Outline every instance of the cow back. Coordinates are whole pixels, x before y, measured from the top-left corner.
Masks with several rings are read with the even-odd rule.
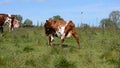
[[[6,14],[0,14],[0,26],[2,26],[3,25],[5,20],[7,16]]]
[[[46,20],[46,22],[44,26],[45,28],[45,33],[47,36],[51,34],[56,36],[56,31],[58,31],[60,27],[67,25],[66,24],[66,22],[61,20]]]

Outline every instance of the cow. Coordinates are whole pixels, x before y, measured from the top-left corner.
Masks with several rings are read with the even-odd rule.
[[[3,32],[3,28],[5,24],[8,24],[9,26],[9,31],[11,31],[12,29],[12,32],[15,24],[13,24],[16,19],[15,20],[15,15],[7,14],[0,14],[0,30],[2,34]],[[17,19],[17,24],[19,22]]]
[[[67,23],[66,21],[60,20],[55,20],[49,19],[48,21],[47,19],[44,25],[45,32],[46,36],[48,36],[49,39],[48,44],[49,45],[51,46],[53,44],[54,38],[55,37],[59,37],[61,40],[60,46],[62,46],[63,43],[65,38],[68,38],[72,36],[74,37],[78,44],[78,48],[80,48],[80,44],[78,36],[76,30],[75,25],[71,20]]]

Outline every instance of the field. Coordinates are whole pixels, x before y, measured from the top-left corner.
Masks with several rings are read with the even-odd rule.
[[[45,35],[44,33],[44,29],[41,27],[34,27],[32,28],[24,28],[16,29],[16,30],[12,32],[8,32],[8,31],[6,28],[4,31],[3,36],[0,36],[0,68],[120,68],[120,30],[112,29],[91,28],[79,28],[77,29],[77,33],[78,33],[81,45],[81,49],[78,49],[77,43],[73,37],[71,38],[65,39],[64,45],[63,47],[59,47],[57,44],[59,44],[60,40],[61,39],[55,38],[55,44],[57,45],[51,46],[49,46],[47,45],[48,39]]]

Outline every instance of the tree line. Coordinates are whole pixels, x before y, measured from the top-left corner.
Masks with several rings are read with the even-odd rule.
[[[113,11],[109,14],[108,18],[105,18],[101,20],[99,26],[102,28],[120,28],[120,11]],[[32,20],[28,19],[26,19],[23,23],[22,19],[23,21],[23,17],[20,15],[15,15],[17,20],[19,20],[21,23],[22,21],[21,26],[24,27],[32,27],[33,25],[33,24]],[[48,19],[59,20],[65,20],[59,15],[55,15],[57,16],[54,16]],[[83,27],[88,27],[91,25],[85,24],[84,23],[79,26]],[[43,23],[39,24],[41,23],[37,22],[37,26],[43,26]]]
[[[109,17],[107,18],[102,19],[100,22],[100,27],[105,28],[120,28],[120,11],[112,11],[109,15]]]
[[[15,15],[15,18],[20,21],[20,25],[23,27],[32,27],[33,25],[33,24],[32,20],[28,19],[26,19],[23,23],[22,20],[23,22],[23,17],[20,15]]]

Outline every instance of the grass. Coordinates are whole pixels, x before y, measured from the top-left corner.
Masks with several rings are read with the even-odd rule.
[[[66,46],[62,48],[56,45],[51,47],[47,45],[48,38],[45,36],[43,28],[33,27],[35,28],[21,28],[12,32],[8,32],[6,28],[4,31],[3,36],[0,37],[0,68],[120,68],[120,31],[118,30],[111,29],[107,29],[93,28],[77,29],[77,33],[78,33],[81,45],[81,49],[78,49],[77,43],[73,37],[68,39],[65,39],[64,45]],[[61,39],[55,38],[55,44],[59,44],[60,40]]]

